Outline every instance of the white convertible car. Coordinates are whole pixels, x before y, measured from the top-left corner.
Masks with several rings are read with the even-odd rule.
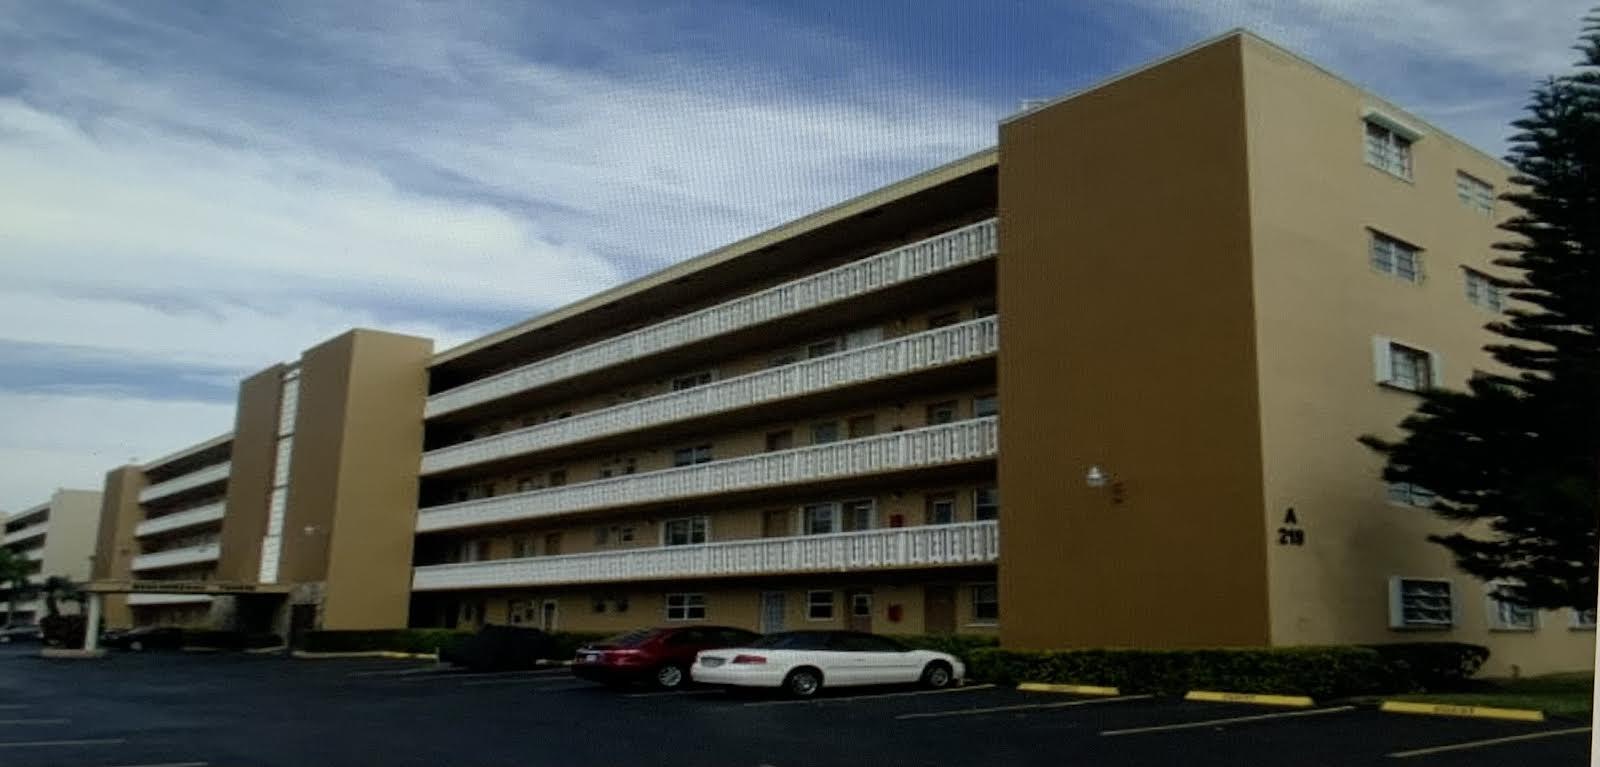
[[[945,653],[908,648],[892,639],[865,633],[845,631],[801,631],[769,634],[745,646],[699,652],[691,671],[692,679],[703,684],[746,687],[780,688],[797,697],[813,696],[825,686],[846,686],[919,683],[931,688],[941,688],[960,682],[966,669],[956,657]]]

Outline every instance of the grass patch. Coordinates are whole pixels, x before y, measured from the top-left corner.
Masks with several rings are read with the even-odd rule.
[[[1485,679],[1474,682],[1471,688],[1460,692],[1404,694],[1391,698],[1396,700],[1457,705],[1535,709],[1554,716],[1585,717],[1591,713],[1593,674],[1589,672],[1573,672],[1515,679]]]

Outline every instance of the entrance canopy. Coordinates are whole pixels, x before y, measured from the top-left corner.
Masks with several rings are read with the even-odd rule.
[[[287,584],[270,584],[206,580],[99,580],[82,584],[82,590],[94,594],[117,594],[140,593],[175,594],[236,595],[247,594],[287,594],[292,588]]]

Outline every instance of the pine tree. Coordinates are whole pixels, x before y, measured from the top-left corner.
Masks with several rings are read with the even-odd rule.
[[[1495,247],[1505,254],[1494,262],[1519,275],[1505,284],[1514,302],[1503,319],[1487,327],[1503,340],[1485,347],[1506,371],[1475,377],[1464,392],[1435,389],[1424,394],[1417,410],[1399,425],[1404,435],[1395,443],[1370,436],[1361,441],[1387,456],[1384,479],[1427,488],[1438,495],[1429,511],[1445,519],[1465,523],[1455,532],[1428,538],[1450,550],[1462,571],[1498,584],[1497,596],[1529,607],[1586,609],[1596,606],[1597,515],[1600,511],[1600,9],[1586,18],[1575,72],[1546,80],[1533,93],[1524,118],[1515,121],[1509,156],[1515,190],[1500,197],[1521,209],[1501,227],[1514,236]]]

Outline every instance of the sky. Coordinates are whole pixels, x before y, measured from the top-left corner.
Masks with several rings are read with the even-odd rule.
[[[442,349],[994,144],[997,123],[1022,103],[1074,91],[1237,26],[1248,28],[1416,112],[1432,123],[1498,155],[1531,86],[1568,66],[1587,0],[1175,0],[702,2],[249,3],[0,0],[0,511],[34,506],[58,487],[99,488],[107,469],[156,457],[231,429],[237,380],[354,326],[429,336]]]

